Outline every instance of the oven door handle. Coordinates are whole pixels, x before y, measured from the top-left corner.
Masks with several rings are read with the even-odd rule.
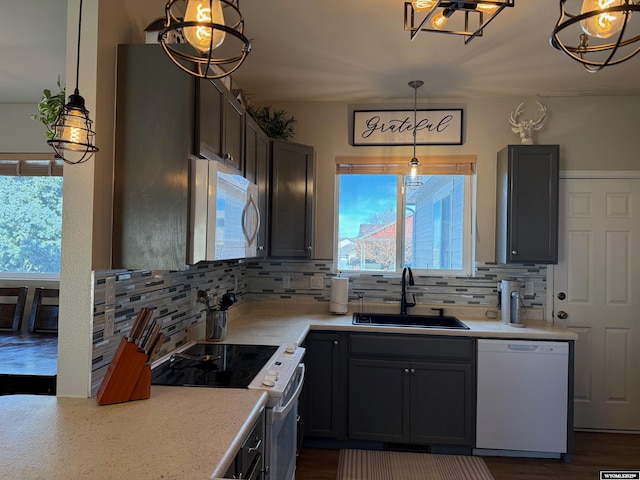
[[[275,406],[272,410],[273,416],[275,417],[274,420],[278,420],[283,418],[287,416],[287,415],[296,403],[301,393],[304,384],[305,372],[305,366],[302,362],[297,366],[296,370],[300,372],[299,377],[299,382],[294,393],[286,404],[282,406]]]

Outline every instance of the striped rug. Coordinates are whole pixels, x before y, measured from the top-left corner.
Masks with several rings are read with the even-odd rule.
[[[488,468],[482,458],[469,456],[386,451],[352,450],[340,450],[337,480],[494,480]]]

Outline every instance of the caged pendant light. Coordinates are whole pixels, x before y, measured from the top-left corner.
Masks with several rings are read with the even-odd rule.
[[[239,0],[169,0],[165,7],[166,16],[164,27],[158,34],[158,41],[173,63],[186,72],[199,78],[212,79],[225,77],[238,69],[251,51],[251,43],[244,34],[244,20],[239,8]]]
[[[417,123],[417,89],[425,83],[420,80],[409,81],[408,85],[414,89],[414,112],[413,135],[413,157],[408,165],[409,169],[409,172],[406,176],[405,181],[405,185],[410,188],[417,188],[423,184],[423,181],[421,173],[421,166],[419,161],[416,156],[416,145],[417,141],[416,137]]]
[[[73,94],[69,96],[68,102],[61,110],[57,119],[52,127],[53,137],[46,142],[54,149],[56,154],[69,164],[77,164],[86,162],[93,154],[99,150],[94,144],[95,133],[92,129],[92,121],[89,116],[89,112],[85,107],[85,99],[80,95],[78,86],[79,78],[80,48],[82,13],[82,0],[80,0],[78,27],[77,58],[76,65],[76,86]]]
[[[560,16],[550,39],[550,44],[583,65],[588,72],[597,72],[607,66],[622,63],[638,53],[640,49],[640,18],[634,18],[636,23],[632,24],[632,12],[637,12],[634,16],[640,16],[640,0],[560,0]]]

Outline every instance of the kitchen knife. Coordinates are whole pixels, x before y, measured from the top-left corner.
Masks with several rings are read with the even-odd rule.
[[[139,345],[140,349],[141,349],[146,352],[147,351],[146,349],[154,328],[157,323],[154,319],[149,325],[146,333],[142,339]]]
[[[145,309],[145,313],[142,318],[137,331],[135,337],[134,341],[139,342],[142,338],[142,336],[153,315],[153,311],[149,308]]]
[[[129,333],[128,340],[130,342],[134,342],[135,340],[135,336],[138,329],[143,316],[145,315],[145,308],[143,307],[138,313],[136,317],[135,318]]]
[[[155,322],[151,331],[148,342],[144,345],[144,350],[147,355],[149,355],[158,339],[162,325],[158,322]]]
[[[155,339],[156,340],[149,353],[147,363],[151,363],[156,360],[156,359],[163,344],[166,339],[166,335],[160,332]]]

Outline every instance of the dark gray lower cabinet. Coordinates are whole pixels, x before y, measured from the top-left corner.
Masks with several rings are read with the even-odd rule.
[[[354,440],[366,440],[397,443],[440,445],[472,446],[474,437],[475,412],[475,339],[450,337],[352,334],[350,340],[348,398],[348,438]]]
[[[346,335],[333,332],[310,332],[305,341],[306,352],[304,360],[306,371],[302,412],[301,416],[304,423],[304,434],[309,437],[333,439],[340,439],[345,436],[346,428],[346,394],[344,389],[346,368],[342,367],[346,350]]]

